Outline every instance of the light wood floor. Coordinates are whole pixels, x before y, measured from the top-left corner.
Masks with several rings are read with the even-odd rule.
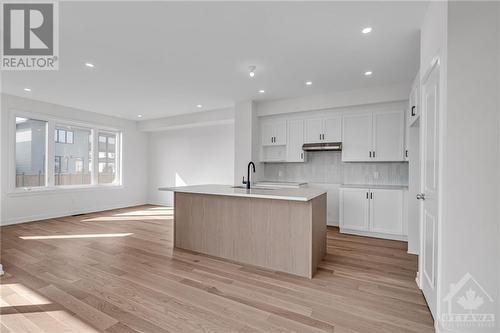
[[[0,332],[106,332],[111,333],[134,332],[395,332],[433,332],[433,321],[421,293],[415,283],[416,257],[406,254],[406,243],[343,235],[334,228],[328,230],[328,253],[316,276],[310,280],[235,264],[209,257],[172,249],[172,209],[163,207],[143,206],[125,209],[28,223],[1,228],[1,261],[7,273],[1,279]]]

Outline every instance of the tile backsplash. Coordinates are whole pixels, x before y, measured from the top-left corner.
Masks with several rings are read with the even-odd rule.
[[[362,184],[385,185],[408,185],[408,162],[355,162],[345,163],[341,161],[341,152],[307,152],[307,161],[304,163],[264,163],[264,180],[271,181],[302,181],[312,183],[341,184]]]

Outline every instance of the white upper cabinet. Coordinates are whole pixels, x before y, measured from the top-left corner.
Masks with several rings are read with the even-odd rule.
[[[320,142],[322,141],[323,127],[323,119],[319,118],[314,118],[316,119],[308,119],[305,121],[306,131],[305,129],[306,134],[306,138],[305,139],[306,143],[315,143]]]
[[[375,161],[400,161],[404,160],[404,142],[405,138],[404,127],[404,114],[398,110],[393,112],[373,112],[373,137],[372,160]]]
[[[362,114],[344,115],[343,120],[343,129],[342,152],[342,161],[367,161],[372,160],[372,141],[373,137],[372,134],[372,113],[368,113],[366,114]]]
[[[343,137],[342,160],[346,162],[367,161],[404,161],[404,114],[400,111],[378,111],[361,114],[344,115],[343,120]]]
[[[306,140],[305,138],[306,143],[333,142],[342,142],[342,117],[340,116],[336,116],[324,118],[318,118],[308,119],[305,121],[306,125]]]
[[[340,116],[335,116],[337,117],[332,117],[324,119],[323,126],[324,124],[324,130],[323,134],[324,134],[323,138],[325,142],[341,142],[342,140],[342,117]]]
[[[261,123],[261,143],[263,146],[278,145],[286,145],[287,141],[286,134],[287,130],[286,125],[286,120],[279,120],[275,121],[267,121]]]
[[[287,145],[286,162],[305,162],[305,154],[302,148],[304,141],[304,120],[289,120],[287,123],[287,132],[288,141]]]

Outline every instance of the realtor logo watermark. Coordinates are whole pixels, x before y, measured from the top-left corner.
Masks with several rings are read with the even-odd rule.
[[[450,284],[450,289],[448,294],[443,298],[444,308],[447,311],[441,314],[441,320],[444,327],[454,332],[467,332],[484,330],[487,331],[495,327],[495,306],[494,299],[487,292],[474,278],[470,273],[466,273],[456,284]]]
[[[58,43],[59,39],[58,32],[58,6],[57,2],[43,1],[45,2],[32,2],[28,3],[18,2],[3,2],[1,6],[2,29],[1,56],[0,69],[5,70],[58,70]]]

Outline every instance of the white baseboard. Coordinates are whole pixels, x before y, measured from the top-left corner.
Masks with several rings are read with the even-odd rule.
[[[371,237],[378,238],[394,240],[403,241],[407,241],[407,236],[401,235],[395,235],[382,233],[366,231],[354,230],[350,229],[340,228],[340,232],[343,233],[356,235],[361,236]]]
[[[64,217],[79,214],[84,214],[102,211],[123,208],[135,206],[144,205],[148,203],[144,201],[139,202],[133,202],[114,205],[108,205],[100,207],[96,207],[66,211],[55,212],[38,214],[34,215],[18,217],[5,220],[1,222],[1,225],[4,226],[35,221],[49,219]]]

